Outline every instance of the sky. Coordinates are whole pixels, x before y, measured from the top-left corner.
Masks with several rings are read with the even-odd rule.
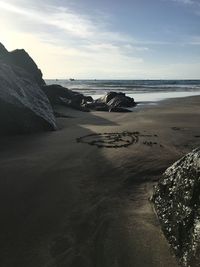
[[[45,79],[67,79],[71,77],[77,79],[200,79],[200,0],[73,0],[0,0],[0,40],[9,51],[19,48],[24,48],[31,56],[42,71]]]

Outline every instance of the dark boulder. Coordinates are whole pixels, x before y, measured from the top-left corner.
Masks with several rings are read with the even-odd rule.
[[[60,85],[54,84],[50,85],[48,85],[42,86],[42,90],[44,91],[52,105],[64,105],[71,108],[83,111],[95,110],[96,111],[101,111],[124,112],[129,112],[131,111],[125,108],[132,107],[133,107],[137,104],[134,101],[134,99],[127,96],[123,93],[119,93],[113,92],[106,94],[105,96],[94,101],[92,97],[90,96],[84,96],[84,95],[74,91],[68,89]]]
[[[39,86],[41,86],[45,84],[45,83],[42,77],[42,73],[40,69],[38,68],[36,64],[26,51],[23,49],[18,49],[9,53],[10,55],[11,60],[13,64],[22,68],[31,75],[32,75],[35,80]]]
[[[31,75],[21,68],[14,65],[10,65],[6,63],[2,60],[0,60],[0,81],[1,79],[0,88],[0,133],[12,133],[33,132],[43,130],[52,130],[56,129],[55,119],[52,108],[47,97],[40,88]]]
[[[60,97],[69,99],[70,95],[69,91],[68,89],[56,84],[51,84],[53,85],[48,85],[42,86],[42,89],[48,98],[50,102],[52,105],[59,104],[60,102]]]
[[[109,93],[93,102],[92,107],[93,105],[93,109],[97,110],[101,109],[101,105],[104,105],[104,107],[105,111],[116,112],[129,112],[131,111],[125,108],[128,108],[136,106],[134,99],[127,96],[123,93],[119,92],[120,93],[114,92],[109,92]],[[106,105],[107,108],[105,108]]]
[[[126,96],[119,95],[117,96],[116,96],[110,100],[107,104],[109,107],[109,109],[112,109],[122,107],[133,107],[137,104],[134,101],[134,99]]]
[[[90,96],[84,96],[84,101],[87,103],[93,103],[94,101],[94,99]]]
[[[96,100],[96,103],[105,103],[107,104],[110,100],[114,98],[114,97],[121,96],[125,97],[125,93],[118,92],[120,93],[114,92],[108,92],[106,95]]]
[[[97,104],[101,103],[105,103],[109,106],[124,107],[132,107],[136,105],[136,104],[133,98],[131,98],[125,95],[125,93],[118,92],[120,93],[114,92],[109,92],[104,96],[100,98],[95,101]]]
[[[162,228],[169,242],[180,260],[181,265],[195,267],[199,266],[200,260],[200,148],[194,150],[178,161],[166,170],[155,189],[153,197],[153,201],[155,205],[156,211],[160,220]]]
[[[71,108],[83,111],[89,111],[87,107],[86,106],[87,102],[91,102],[93,101],[92,97],[84,96],[84,95],[77,92],[75,92],[64,87],[56,84],[51,84],[53,85],[48,85],[42,86],[43,91],[44,91],[47,96],[49,100],[52,105],[64,105]]]
[[[3,59],[9,56],[9,53],[2,43],[0,43],[0,59]]]
[[[36,64],[26,51],[23,49],[19,49],[9,52],[8,52],[4,46],[0,43],[0,59],[3,59],[4,62],[10,65],[14,65],[19,67],[23,69],[33,77],[33,78],[39,86],[45,85],[45,82],[42,77],[42,73],[40,69],[38,68]]]
[[[91,111],[87,108],[85,104],[81,104],[73,100],[74,99],[69,99],[60,97],[60,104],[70,108],[86,112],[87,112]]]

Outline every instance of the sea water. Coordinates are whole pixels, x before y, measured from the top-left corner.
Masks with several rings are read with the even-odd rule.
[[[77,80],[71,81],[67,79],[66,80],[62,79],[50,80],[46,80],[46,84],[58,84],[80,93],[91,96],[96,99],[104,95],[108,92],[112,92],[112,91],[125,93],[129,96],[134,98],[136,102],[147,103],[153,104],[161,100],[172,98],[191,96],[200,95],[200,80]]]

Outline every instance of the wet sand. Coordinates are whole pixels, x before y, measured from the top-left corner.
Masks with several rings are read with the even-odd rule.
[[[162,101],[156,106],[138,108],[132,113],[114,113],[98,112],[84,113],[59,106],[56,111],[69,116],[65,118],[57,118],[59,131],[38,134],[4,137],[0,137],[0,207],[1,212],[0,229],[0,267],[49,267],[53,266],[64,267],[170,267],[178,266],[176,261],[162,232],[150,201],[153,186],[161,174],[167,167],[186,153],[200,145],[200,96]],[[138,140],[127,146],[122,145],[129,140],[121,136],[98,135],[104,133],[121,133],[125,131],[132,134]],[[96,136],[102,147],[97,147]],[[113,147],[104,147],[111,142]]]

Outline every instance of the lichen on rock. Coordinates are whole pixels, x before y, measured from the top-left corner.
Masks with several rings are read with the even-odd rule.
[[[161,223],[162,228],[170,244],[174,250],[180,261],[183,266],[199,266],[200,258],[200,148],[197,148],[179,160],[166,170],[154,190],[153,200],[157,214]]]

